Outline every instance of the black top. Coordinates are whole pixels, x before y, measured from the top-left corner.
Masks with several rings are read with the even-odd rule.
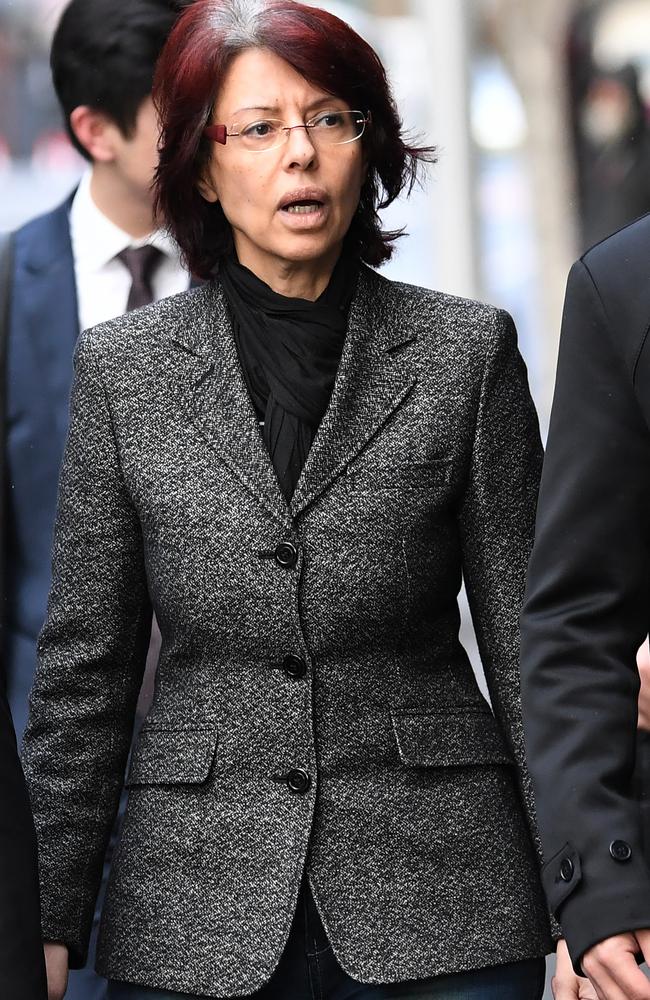
[[[345,340],[349,309],[358,278],[358,265],[343,255],[337,264],[328,287],[315,302],[279,295],[231,256],[221,265],[219,274],[230,309],[236,344],[250,396],[263,423],[263,435],[284,494],[289,499],[292,495],[331,395]]]

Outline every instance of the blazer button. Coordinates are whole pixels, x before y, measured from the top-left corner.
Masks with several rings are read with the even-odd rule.
[[[300,679],[304,677],[307,670],[307,666],[304,660],[300,657],[296,655],[290,654],[285,657],[282,664],[282,667],[286,675],[293,679]]]
[[[293,768],[286,774],[286,780],[289,790],[295,794],[303,794],[307,792],[311,784],[311,779],[308,773],[304,769]]]
[[[565,882],[569,883],[573,877],[574,873],[574,866],[573,861],[567,857],[562,860],[560,867],[560,878]]]
[[[609,851],[612,858],[619,862],[626,862],[630,860],[632,856],[632,848],[628,843],[622,840],[615,840],[610,844]]]
[[[298,558],[298,549],[290,542],[282,542],[277,545],[274,554],[276,562],[279,566],[285,569],[291,569],[296,565]]]

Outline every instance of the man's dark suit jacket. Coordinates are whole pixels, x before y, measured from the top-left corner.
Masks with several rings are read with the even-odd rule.
[[[15,727],[20,739],[27,719],[27,698],[36,665],[36,639],[44,621],[51,576],[51,550],[58,478],[68,424],[69,397],[73,371],[72,356],[79,333],[75,276],[69,225],[70,198],[59,208],[26,224],[15,235],[10,321],[7,351],[7,469],[9,482],[7,587],[8,607],[5,635],[8,690]]]
[[[34,673],[36,637],[44,619],[50,576],[50,554],[59,467],[66,434],[73,348],[79,332],[67,203],[53,212],[29,223],[14,235],[5,393],[3,400],[7,421],[8,523],[3,525],[8,545],[8,563],[5,568],[8,602],[3,641],[3,659],[16,727],[20,734],[26,721],[27,693]],[[46,993],[39,915],[35,835],[29,804],[20,767],[3,673],[0,690],[0,997],[15,1000],[40,1000]]]
[[[546,856],[545,887],[553,910],[559,915],[576,966],[588,947],[616,933],[650,926],[650,872],[644,855],[640,809],[633,785],[639,680],[635,653],[650,629],[650,218],[645,217],[591,249],[572,269],[567,291],[554,404],[539,503],[535,546],[530,565],[522,632],[522,681],[529,761],[536,788],[540,829]]]

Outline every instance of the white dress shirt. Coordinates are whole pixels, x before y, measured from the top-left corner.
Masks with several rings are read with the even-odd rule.
[[[152,276],[152,289],[156,300],[187,290],[190,284],[190,276],[181,265],[178,250],[171,238],[159,230],[137,241],[113,223],[99,210],[92,198],[90,187],[91,172],[87,171],[81,180],[70,209],[70,226],[75,272],[80,330],[85,329],[125,313],[131,285],[131,276],[124,263],[114,257],[125,249],[151,244],[161,250],[163,257]]]

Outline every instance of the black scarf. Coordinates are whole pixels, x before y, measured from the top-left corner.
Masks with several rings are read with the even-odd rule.
[[[349,308],[356,286],[359,265],[344,255],[337,264],[327,288],[315,302],[279,295],[232,256],[223,261],[218,271],[230,309],[236,343],[249,392],[257,411],[264,419],[263,435],[284,494],[288,500],[292,495],[330,398],[346,335]]]

